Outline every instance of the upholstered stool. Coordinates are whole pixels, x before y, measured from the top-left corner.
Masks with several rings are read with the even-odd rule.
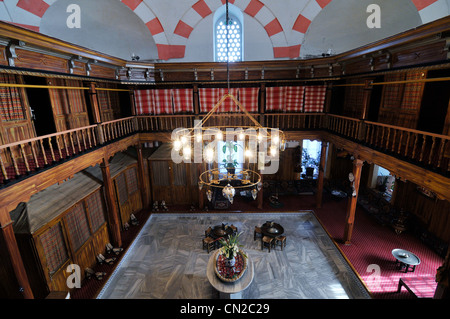
[[[281,246],[281,250],[283,250],[283,247],[286,247],[286,236],[277,236],[275,239],[274,247],[275,246],[279,244]]]
[[[257,237],[262,237],[262,232],[260,227],[255,226],[254,233],[254,239],[255,241]]]
[[[231,223],[230,228],[234,229],[233,230],[233,233],[236,234],[238,230],[237,227],[232,224]]]
[[[261,240],[261,250],[265,249],[264,248],[264,247],[268,247],[270,254],[271,248],[272,246],[273,248],[274,243],[274,239],[270,237],[266,236],[263,236]]]
[[[209,252],[208,253],[215,248],[215,243],[214,239],[210,237],[207,237],[203,239],[203,249],[205,249]]]

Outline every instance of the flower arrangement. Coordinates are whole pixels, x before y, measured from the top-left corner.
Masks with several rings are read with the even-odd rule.
[[[226,239],[222,239],[219,241],[222,246],[219,251],[228,259],[232,259],[236,257],[240,249],[238,248],[244,246],[239,244],[239,237],[242,233],[231,235]],[[248,257],[247,256],[241,251],[241,252],[246,259]]]

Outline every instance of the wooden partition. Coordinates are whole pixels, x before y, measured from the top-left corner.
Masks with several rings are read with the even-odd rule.
[[[67,265],[74,264],[80,267],[81,280],[85,279],[84,268],[95,266],[97,254],[105,252],[106,243],[110,242],[105,215],[105,205],[101,183],[81,172],[61,185],[54,185],[32,196],[27,203],[22,203],[11,213],[11,217],[14,222],[14,230],[32,290],[35,298],[45,298],[51,291],[70,291],[66,281],[68,276],[72,274],[71,270],[67,271]]]
[[[158,201],[160,203],[163,199],[169,205],[194,204],[198,202],[198,181],[197,164],[193,163],[174,163],[171,157],[171,144],[162,144],[148,159],[150,174],[150,178],[152,189],[152,197],[154,201]]]

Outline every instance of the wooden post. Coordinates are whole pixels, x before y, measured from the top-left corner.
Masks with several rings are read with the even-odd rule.
[[[322,207],[323,187],[324,174],[324,170],[326,163],[326,154],[328,146],[328,142],[322,142],[321,153],[319,168],[319,173],[317,187],[316,201],[316,205],[317,209]]]
[[[118,216],[118,211],[115,198],[114,197],[114,191],[113,182],[111,178],[110,171],[110,165],[107,159],[103,158],[102,164],[100,165],[102,172],[105,194],[108,209],[107,212],[108,222],[112,237],[113,245],[116,247],[121,247],[122,243],[120,231],[120,220]]]
[[[138,179],[140,187],[142,202],[144,208],[148,208],[149,206],[149,199],[147,195],[147,189],[146,184],[144,179],[145,177],[145,173],[143,156],[142,151],[142,144],[138,144],[136,148],[137,150],[138,170]]]
[[[1,234],[8,252],[9,258],[18,283],[20,286],[22,294],[25,299],[34,299],[33,292],[32,292],[23,262],[17,243],[12,225],[14,224],[10,218],[9,212],[5,209],[0,210],[0,228]],[[6,256],[2,256],[2,258],[7,258]]]
[[[349,198],[347,207],[346,218],[346,223],[344,233],[344,242],[347,246],[350,244],[354,223],[356,207],[360,181],[361,173],[362,166],[364,162],[359,159],[355,159],[353,163],[353,169],[354,181],[353,183],[354,191],[353,195]]]

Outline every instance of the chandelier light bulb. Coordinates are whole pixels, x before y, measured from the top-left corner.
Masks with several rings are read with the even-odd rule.
[[[279,138],[277,135],[272,138],[272,142],[277,145],[279,142]]]
[[[270,152],[271,156],[276,156],[277,154],[277,149],[276,148],[272,146],[270,149]]]
[[[197,135],[196,136],[196,140],[199,144],[202,140],[202,136],[203,135],[199,134]]]
[[[219,131],[216,136],[217,139],[219,140],[223,140],[223,133],[220,131]]]
[[[247,158],[252,158],[253,155],[251,150],[250,149],[246,149],[244,153]]]
[[[187,137],[183,135],[181,138],[181,142],[184,146],[187,142]]]
[[[207,162],[212,162],[214,158],[214,153],[213,149],[209,148],[207,148],[206,151],[206,158]]]
[[[182,145],[180,140],[175,140],[173,144],[174,150],[178,152],[179,151],[180,151]]]
[[[191,156],[191,147],[189,146],[187,146],[183,148],[183,155],[185,159],[189,159]]]

